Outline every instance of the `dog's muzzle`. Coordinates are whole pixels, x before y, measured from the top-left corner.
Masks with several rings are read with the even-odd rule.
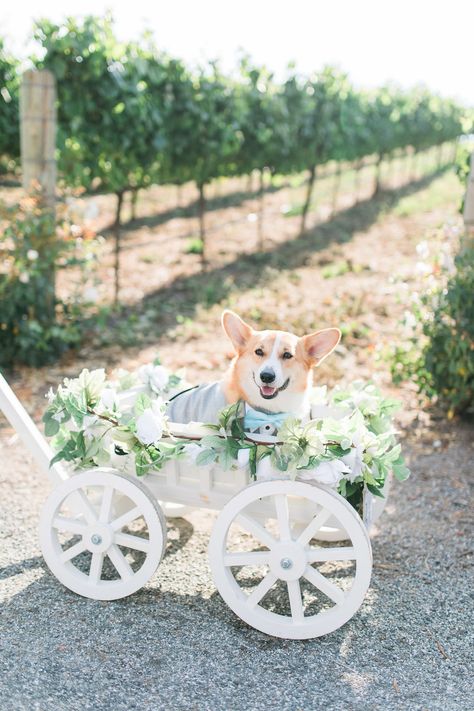
[[[270,385],[270,383],[273,383],[275,379],[275,375],[273,371],[265,371],[259,375],[261,383],[257,383],[254,375],[254,380],[256,384],[259,388],[261,397],[267,400],[275,398],[278,394],[278,393],[287,388],[290,380],[288,377],[281,387],[275,387],[274,385]]]

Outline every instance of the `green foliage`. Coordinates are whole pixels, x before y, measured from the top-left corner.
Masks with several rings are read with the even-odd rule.
[[[18,62],[5,51],[3,40],[0,37],[0,172],[10,171],[14,168],[20,152],[19,139],[19,93]]]
[[[201,255],[203,252],[204,246],[203,242],[200,238],[196,237],[189,240],[186,247],[186,253],[191,254],[197,254]]]
[[[396,149],[411,145],[416,151],[457,137],[463,131],[463,110],[454,103],[421,89],[405,92],[389,86],[368,94],[354,90],[346,75],[329,66],[308,78],[293,72],[281,85],[275,82],[270,72],[244,56],[240,64],[240,77],[231,80],[223,75],[214,62],[192,74],[179,59],[170,58],[157,50],[149,34],[136,43],[121,43],[116,39],[111,16],[103,18],[88,16],[81,20],[70,17],[58,24],[44,19],[35,24],[34,36],[41,50],[34,64],[51,70],[58,81],[58,150],[61,178],[69,185],[118,193],[160,182],[181,184],[191,180],[202,186],[221,176],[248,174],[255,169],[270,168],[272,173],[291,174],[334,160],[356,160],[371,154],[387,155]],[[18,158],[18,63],[6,54],[0,40],[0,153],[14,159]]]
[[[169,67],[171,77],[168,89],[170,97],[165,109],[165,125],[166,147],[164,154],[163,179],[180,184],[192,180],[200,187],[219,177],[235,174],[236,156],[242,139],[238,127],[235,98],[231,83],[221,74],[216,64],[211,64],[207,70],[201,69],[193,78],[179,62],[172,62]]]
[[[427,375],[424,390],[430,396],[437,395],[448,410],[448,414],[457,413],[474,413],[474,248],[465,248],[456,258],[456,273],[451,277],[445,290],[441,290],[437,296],[432,318],[424,324],[423,331],[428,341],[423,353],[423,363]]]
[[[471,157],[474,150],[474,144],[470,142],[461,144],[458,146],[455,169],[457,175],[464,189],[464,194],[460,206],[460,212],[463,212],[464,206],[465,192],[467,188],[467,184],[470,173]]]
[[[464,187],[467,187],[467,182],[470,171],[470,164],[472,152],[474,148],[473,144],[463,144],[458,147],[455,170],[458,177]]]
[[[169,397],[174,387],[182,381],[179,375],[171,374],[155,362],[143,367],[136,373],[121,373],[117,381],[107,380],[103,369],[91,371],[84,369],[76,379],[66,378],[56,391],[48,394],[49,404],[43,416],[45,434],[53,438],[53,447],[56,453],[51,463],[64,461],[73,463],[77,467],[110,465],[112,456],[132,456],[135,473],[140,477],[152,469],[160,469],[166,461],[179,456],[185,443],[161,439],[168,434],[164,414],[165,407],[160,395]],[[135,388],[135,397],[132,403],[128,397],[126,403],[121,402],[120,396],[123,386]],[[156,432],[156,441],[150,442],[147,437],[150,427]],[[135,386],[141,383],[143,391]]]
[[[163,145],[161,96],[167,79],[161,58],[147,38],[139,44],[121,44],[114,38],[112,20],[108,16],[102,19],[87,16],[82,22],[70,17],[60,25],[43,19],[35,25],[35,37],[43,51],[43,57],[35,63],[40,68],[50,69],[57,79],[59,168],[65,184],[118,193],[130,188],[149,186],[155,179]]]
[[[58,224],[50,211],[45,211],[35,198],[25,200],[18,206],[3,209],[9,224],[0,235],[0,254],[4,261],[0,273],[0,365],[4,367],[20,362],[35,366],[51,361],[69,347],[78,343],[81,336],[77,310],[73,301],[65,302],[58,299],[55,292],[55,274],[58,268],[67,268],[70,264],[83,269],[90,268],[91,262],[87,257],[92,239],[83,239],[83,233],[73,235],[71,229],[72,225],[60,211]]]
[[[406,379],[413,380],[420,391],[430,398],[435,398],[447,412],[449,419],[456,414],[472,414],[474,410],[474,247],[465,247],[455,259],[456,271],[449,279],[446,287],[439,287],[436,292],[425,295],[422,301],[422,307],[414,310],[415,324],[413,334],[409,342],[403,346],[398,346],[393,354],[392,375],[396,383]]]
[[[286,109],[286,115],[292,139],[290,143],[291,151],[284,162],[286,170],[281,172],[296,172],[323,164],[332,159],[344,159],[343,150],[344,138],[342,116],[344,102],[350,94],[350,86],[346,75],[339,72],[330,67],[326,67],[319,73],[309,78],[303,78],[295,74],[286,81],[281,90]]]
[[[240,81],[235,85],[236,105],[236,115],[242,139],[237,158],[237,173],[242,174],[247,174],[256,169],[262,170],[266,167],[270,168],[272,172],[277,172],[280,168],[281,158],[284,141],[281,126],[283,103],[278,93],[278,88],[274,81],[271,73],[264,67],[258,67],[251,62],[250,58],[246,56],[240,62]]]

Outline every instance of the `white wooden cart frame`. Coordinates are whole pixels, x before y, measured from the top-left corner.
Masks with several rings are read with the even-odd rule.
[[[210,537],[209,560],[215,584],[226,603],[242,620],[264,633],[282,638],[305,639],[327,634],[345,624],[361,606],[370,582],[372,556],[367,524],[344,498],[328,487],[301,481],[279,480],[251,482],[248,469],[225,471],[218,466],[198,467],[188,460],[174,461],[140,479],[126,472],[122,457],[115,457],[116,468],[96,468],[86,471],[56,464],[50,467],[53,451],[0,373],[0,408],[26,445],[38,466],[49,478],[53,488],[43,508],[39,529],[41,548],[48,567],[64,586],[80,595],[93,599],[114,600],[134,593],[147,583],[157,569],[166,548],[166,515],[184,515],[185,507],[210,509],[220,511]],[[348,588],[335,584],[313,564],[336,566],[342,561],[349,563],[354,571]],[[286,586],[289,604],[286,615],[264,605],[265,597],[275,585]],[[316,612],[309,611],[301,589],[302,581],[326,602]],[[261,579],[251,591],[239,580],[239,572],[250,569]],[[372,497],[365,497],[364,510],[373,520],[380,515],[383,505],[373,512]],[[79,555],[89,551],[89,570],[82,569],[75,564]],[[106,558],[116,571],[115,579],[102,579]],[[142,554],[138,569],[129,562],[127,552]],[[139,518],[142,524],[139,535],[131,533],[129,526]],[[75,536],[75,541],[66,548],[61,538],[65,534]],[[237,526],[240,533],[236,543],[232,536]]]

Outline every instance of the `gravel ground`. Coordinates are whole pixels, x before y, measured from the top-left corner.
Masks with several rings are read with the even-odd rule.
[[[149,585],[128,599],[106,603],[83,599],[63,588],[46,569],[39,550],[36,529],[40,508],[49,490],[15,435],[8,428],[1,431],[0,513],[1,519],[0,709],[9,710],[71,711],[149,709],[289,709],[367,710],[372,709],[466,710],[474,706],[469,664],[472,660],[472,622],[469,603],[472,590],[472,523],[469,519],[467,481],[474,452],[472,430],[458,424],[438,431],[436,423],[414,423],[409,428],[406,445],[414,475],[408,484],[394,486],[386,509],[373,535],[374,569],[371,587],[361,610],[343,628],[325,637],[309,641],[284,641],[267,637],[244,624],[224,605],[211,580],[206,551],[214,514],[198,512],[169,524],[169,551]]]

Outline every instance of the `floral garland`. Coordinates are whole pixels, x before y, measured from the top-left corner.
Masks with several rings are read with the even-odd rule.
[[[373,494],[381,497],[389,472],[402,481],[409,476],[393,426],[393,416],[399,402],[383,396],[372,383],[355,382],[347,388],[336,388],[329,392],[324,388],[314,388],[312,395],[311,421],[305,422],[292,416],[285,420],[274,438],[266,438],[246,432],[243,427],[244,403],[236,403],[222,410],[217,424],[181,425],[171,431],[166,414],[166,403],[175,394],[186,388],[182,374],[171,373],[157,360],[133,373],[120,370],[114,380],[107,380],[104,370],[83,370],[77,379],[65,379],[55,392],[48,392],[49,404],[43,417],[46,435],[53,437],[53,447],[56,453],[52,463],[63,460],[76,467],[111,466],[115,457],[128,455],[138,477],[161,468],[170,459],[189,458],[198,466],[217,464],[224,469],[248,467],[252,478],[296,478],[315,481],[335,488],[355,506],[359,508],[365,486]]]

